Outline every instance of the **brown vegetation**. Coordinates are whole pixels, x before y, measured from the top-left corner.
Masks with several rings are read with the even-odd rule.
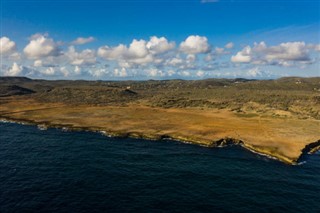
[[[104,131],[112,135],[138,137],[157,139],[166,138],[171,138],[208,146],[215,146],[232,142],[258,152],[270,155],[288,163],[295,163],[304,149],[307,145],[320,140],[320,78],[286,78],[275,80],[256,81],[241,79],[212,79],[197,81],[172,80],[168,81],[136,81],[116,82],[94,81],[55,81],[33,80],[22,78],[0,78],[0,118],[10,119],[59,127],[67,127],[75,129],[86,129],[94,131]],[[33,91],[35,93],[17,94],[1,97],[1,91],[7,91],[9,87],[14,85],[24,90]],[[317,149],[319,144],[312,148]]]

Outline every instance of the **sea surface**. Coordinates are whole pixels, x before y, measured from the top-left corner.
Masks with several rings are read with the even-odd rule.
[[[91,212],[234,212],[320,212],[320,153],[304,156],[305,163],[295,166],[290,166],[268,158],[254,154],[239,147],[235,146],[224,148],[208,148],[171,141],[154,141],[134,139],[109,138],[98,133],[82,132],[68,132],[57,129],[40,130],[35,126],[6,123],[0,123],[0,212]]]

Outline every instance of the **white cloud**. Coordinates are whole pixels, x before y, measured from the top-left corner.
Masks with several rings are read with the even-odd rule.
[[[69,63],[73,65],[92,65],[97,63],[95,51],[94,50],[86,49],[80,52],[77,52],[74,47],[75,46],[70,46],[68,50],[65,54],[68,58],[69,59]]]
[[[253,49],[255,52],[262,52],[266,50],[267,48],[267,46],[265,42],[263,41],[259,43],[256,43],[255,41]]]
[[[73,45],[81,45],[92,42],[96,39],[95,38],[91,36],[87,38],[81,37],[79,37],[70,43]]]
[[[163,71],[156,68],[149,68],[151,69],[147,69],[146,72],[147,76],[156,77],[162,77],[166,75]]]
[[[275,75],[270,72],[266,70],[262,70],[261,67],[253,67],[243,74],[243,77],[250,78],[254,78],[258,79],[265,78],[273,78],[277,76]],[[284,75],[280,75],[277,77],[282,76]]]
[[[234,43],[232,42],[230,42],[226,44],[225,47],[225,48],[230,49],[232,49],[234,47]]]
[[[115,68],[113,74],[115,75],[113,76],[120,77],[127,77],[128,75],[128,74],[125,68],[120,68],[122,69]]]
[[[210,46],[206,37],[202,36],[194,35],[190,35],[185,41],[181,42],[180,47],[180,51],[184,52],[182,53],[191,54],[208,53],[210,50]]]
[[[42,74],[47,75],[55,75],[56,73],[55,68],[51,67],[49,67],[41,71]]]
[[[269,46],[264,42],[256,43],[247,46],[232,55],[231,62],[226,60],[226,54],[230,54],[235,45],[231,42],[219,47],[211,47],[206,36],[190,35],[178,45],[164,37],[151,36],[148,40],[140,39],[134,39],[127,45],[121,44],[113,46],[103,46],[97,49],[84,49],[78,50],[77,46],[68,46],[71,42],[56,42],[46,34],[36,34],[30,37],[30,41],[25,47],[23,51],[26,57],[20,57],[20,52],[16,51],[16,44],[7,37],[1,37],[1,51],[2,55],[7,54],[3,57],[5,66],[1,65],[3,74],[14,75],[26,75],[34,77],[40,76],[71,77],[76,76],[102,78],[138,77],[143,79],[149,76],[155,79],[168,77],[183,78],[199,78],[216,76],[221,68],[221,76],[233,76],[259,77],[266,74],[260,70],[264,70],[262,65],[271,65],[285,67],[292,67],[301,68],[310,67],[315,74],[315,68],[319,62],[319,57],[317,54],[320,49],[320,44],[305,44],[305,42],[285,42],[277,45]],[[72,42],[74,45],[85,44],[95,39],[92,37],[80,37]],[[229,74],[226,72],[233,67],[237,69]],[[246,65],[240,65],[240,63],[246,63]],[[253,69],[247,69],[254,66],[251,65],[255,65]],[[292,73],[296,73],[295,69]]]
[[[99,48],[98,51],[98,55],[103,58],[109,60],[123,60],[131,62],[142,63],[149,61],[150,60],[144,61],[148,56],[149,52],[146,46],[147,42],[144,40],[138,40],[134,39],[130,45],[128,47],[122,44],[119,45],[115,47],[104,46]]]
[[[59,70],[60,72],[61,73],[62,73],[64,77],[77,76],[78,76],[82,73],[81,71],[81,67],[79,66],[75,66],[74,68],[71,66],[62,66],[62,68],[61,66]]]
[[[127,50],[127,47],[125,45],[121,44],[115,47],[104,46],[99,48],[97,52],[98,56],[99,56],[107,60],[117,60],[123,57],[123,56]]]
[[[60,55],[60,50],[57,43],[54,42],[53,39],[49,38],[46,35],[36,34],[32,36],[30,41],[28,45],[24,48],[24,52],[27,57],[31,59],[40,59],[44,57],[52,56],[56,56]]]
[[[303,63],[305,64],[312,61],[309,54],[311,48],[303,42],[290,42],[282,43],[276,46],[270,46],[269,48],[265,42],[261,42],[259,43],[254,43],[253,49],[249,46],[247,46],[242,50],[235,55],[231,57],[231,61],[237,63],[249,63],[260,65],[264,64],[286,66],[290,66],[294,63]]]
[[[214,60],[214,56],[210,53],[209,53],[205,56],[204,60],[207,62]]]
[[[185,56],[181,58],[179,54],[178,54],[172,58],[170,57],[165,60],[164,63],[160,64],[162,68],[163,67],[173,67],[176,69],[182,70],[186,70],[190,69],[194,70],[198,65],[197,55],[196,54],[192,54],[182,55]]]
[[[18,52],[14,52],[10,54],[9,54],[7,58],[8,59],[12,61],[17,61],[21,59],[21,54]]]
[[[255,67],[253,68],[248,70],[246,74],[247,76],[252,77],[257,77],[262,76],[262,72],[260,71],[259,67]]]
[[[320,51],[320,44],[308,44],[307,46],[309,50]]]
[[[18,76],[22,74],[23,68],[24,67],[20,66],[15,62],[14,62],[11,68],[8,69],[6,73],[5,71],[5,75],[10,76]]]
[[[227,52],[226,53],[224,48],[222,48],[216,47],[215,50],[215,54],[220,55],[228,53]]]
[[[1,55],[5,55],[13,53],[16,49],[16,45],[15,42],[11,41],[8,37],[1,37],[0,40],[0,53]]]
[[[54,61],[48,60],[44,60],[38,59],[34,61],[33,66],[36,67],[55,67],[59,65],[52,62]]]
[[[231,61],[237,63],[247,63],[251,61],[251,48],[250,46],[246,46],[243,50],[239,52],[234,56],[231,57]]]
[[[104,76],[106,76],[110,73],[109,72],[106,68],[99,68],[97,69],[89,69],[88,72],[89,74],[96,78],[100,78]]]
[[[306,61],[310,60],[308,53],[308,49],[306,48],[306,44],[303,42],[288,42],[286,43],[281,43],[280,45],[267,48],[266,46],[263,46],[261,50],[259,50],[265,53],[266,53],[266,59],[269,60],[279,60],[300,61]]]
[[[142,40],[138,40],[134,39],[130,45],[128,49],[128,50],[124,56],[126,58],[130,59],[145,58],[148,54],[149,53],[146,45],[146,41],[141,39]]]
[[[81,74],[81,68],[79,66],[75,66],[74,71],[75,74],[77,75]]]
[[[175,42],[168,42],[167,38],[161,37],[159,38],[155,36],[152,36],[149,41],[133,39],[128,48],[126,45],[120,44],[114,47],[104,46],[99,48],[97,52],[98,56],[107,60],[113,60],[117,61],[120,66],[128,68],[138,66],[145,65],[151,63],[158,64],[163,62],[163,58],[159,58],[158,55],[167,52],[171,50],[175,47]]]
[[[60,67],[60,72],[66,77],[68,77],[70,74],[69,69],[68,71],[67,67],[63,66],[64,67]]]
[[[203,77],[205,74],[205,72],[200,70],[201,71],[197,71],[196,76],[201,77]]]
[[[185,61],[179,57],[175,57],[173,58],[169,58],[165,63],[165,65],[171,66],[175,66],[180,65]]]
[[[159,38],[155,36],[152,36],[148,42],[146,46],[147,46],[151,53],[156,54],[163,53],[168,51],[174,48],[175,47],[175,43],[173,42],[168,42],[168,41],[165,37],[161,37]]]
[[[179,75],[186,77],[188,77],[192,74],[188,71],[182,71],[178,73],[180,74]]]
[[[176,74],[176,71],[172,70],[168,70],[167,73],[168,76],[172,76]]]
[[[42,60],[35,60],[34,63],[34,67],[42,67],[43,65]]]
[[[186,62],[188,63],[192,63],[196,61],[197,58],[195,54],[188,54],[186,58]]]

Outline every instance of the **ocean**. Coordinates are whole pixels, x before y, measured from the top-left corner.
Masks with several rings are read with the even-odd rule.
[[[300,165],[290,166],[269,158],[252,153],[238,146],[234,146],[222,148],[210,148],[170,141],[157,141],[123,138],[110,138],[98,133],[84,132],[70,132],[57,129],[40,130],[35,126],[10,123],[0,123],[0,213],[15,212],[135,212],[293,212],[320,212],[320,154],[308,155],[304,157],[303,161]]]

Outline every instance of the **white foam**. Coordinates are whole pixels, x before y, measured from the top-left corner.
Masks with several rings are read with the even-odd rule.
[[[42,131],[46,130],[49,128],[44,124],[40,124],[36,126],[38,127],[38,129]]]
[[[244,145],[240,144],[240,146],[241,146],[247,150],[255,154],[266,157],[270,159],[276,160],[280,160],[279,159],[270,155],[263,153],[261,153],[249,148]]]
[[[304,161],[300,162],[294,165],[299,165],[299,166],[307,163],[307,161]]]
[[[0,123],[12,123],[13,125],[13,123],[17,124],[26,125],[27,123],[19,121],[16,121],[4,119],[0,119]]]

